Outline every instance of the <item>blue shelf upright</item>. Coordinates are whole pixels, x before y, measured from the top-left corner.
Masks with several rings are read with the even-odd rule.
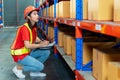
[[[83,41],[82,34],[82,30],[76,26],[76,32],[75,30],[76,34],[76,69],[78,70],[82,70],[83,56],[82,52],[83,54]]]
[[[58,43],[58,26],[56,20],[56,5],[58,2],[58,0],[54,0],[54,38],[56,42],[57,45]]]
[[[35,4],[36,8],[38,8],[40,4],[39,5],[39,0],[36,0],[36,6]]]
[[[38,14],[40,16],[42,16],[42,7],[40,5],[40,0],[36,0],[36,8],[39,8],[40,10]],[[40,19],[38,22],[38,25],[42,26],[42,21]],[[40,26],[40,28],[41,28],[41,27]]]
[[[36,3],[35,7],[40,9],[41,10],[39,6],[40,6],[39,2],[40,4],[40,0],[36,0],[36,1],[35,5]],[[41,23],[40,19],[38,22],[38,25],[42,24]],[[38,15],[41,16],[41,11],[39,11]]]
[[[44,32],[44,23],[43,18],[41,24],[41,28]],[[42,11],[42,16],[44,16],[43,12],[44,14],[44,6],[43,4],[41,9]],[[42,4],[43,2],[43,0],[42,0]]]
[[[82,70],[83,56],[82,58],[83,54],[82,56],[83,50],[83,44],[82,31],[80,28],[79,29],[77,25],[76,28],[76,32],[75,30],[76,34],[76,69],[78,70]],[[82,0],[76,0],[76,20],[83,20],[83,13],[82,15],[83,10],[82,5],[83,7]]]
[[[54,0],[54,39],[57,45],[58,43],[58,26],[56,20],[56,5],[58,2],[58,0]],[[54,47],[54,53],[56,57],[58,57],[58,53],[56,47]]]
[[[76,23],[76,69],[79,70],[85,71],[89,71],[93,70],[89,67],[92,65],[92,61],[88,62],[87,64],[83,65],[83,44],[82,31],[83,30],[78,27],[78,23]],[[83,20],[83,0],[76,0],[76,20]],[[80,26],[80,23],[79,24]]]
[[[48,10],[49,4],[46,0],[46,17],[48,17]],[[48,20],[46,18],[46,35],[48,35]]]

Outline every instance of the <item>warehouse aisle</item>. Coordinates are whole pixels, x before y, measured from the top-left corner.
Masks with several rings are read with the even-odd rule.
[[[17,77],[13,74],[11,70],[12,70],[12,68],[17,64],[15,63],[14,63],[10,54],[10,49],[9,49],[15,35],[16,29],[18,28],[4,28],[0,29],[0,80],[21,80],[21,79],[17,79]],[[56,58],[53,53],[53,49],[51,49],[51,54],[49,58],[46,62],[45,64],[45,68],[43,72],[47,73],[47,77],[45,78],[34,77],[30,77],[28,72],[25,72],[26,76],[27,76],[26,79],[22,79],[23,80],[75,80],[74,75],[71,70],[68,69],[68,65],[67,67],[62,59],[61,61],[61,58]]]

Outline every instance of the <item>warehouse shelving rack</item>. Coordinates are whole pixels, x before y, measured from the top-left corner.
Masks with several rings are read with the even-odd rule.
[[[64,18],[56,18],[56,3],[60,2],[57,0],[45,0],[41,6],[38,7],[43,8],[42,6],[44,5],[45,6],[49,7],[49,3],[50,1],[53,2],[54,6],[54,19],[53,17],[49,17],[47,16],[48,14],[45,15],[48,17],[41,17],[44,15],[41,15],[40,19],[42,24],[43,22],[41,21],[46,20],[46,24],[48,27],[48,21],[51,20],[49,21],[54,21],[54,32],[55,30],[54,35],[56,36],[54,36],[56,43],[57,41],[56,45],[58,42],[58,31],[57,22],[60,23],[68,25],[73,26],[75,27],[75,31],[76,35],[75,34],[76,40],[76,54],[75,73],[77,77],[77,79],[75,80],[80,80],[80,79],[82,80],[80,74],[79,75],[79,70],[86,71],[90,71],[93,69],[89,67],[92,65],[92,61],[88,62],[87,64],[83,65],[82,49],[83,45],[82,30],[83,29],[90,31],[95,32],[102,34],[108,35],[111,36],[118,38],[120,38],[120,25],[119,23],[111,22],[94,21],[88,20],[83,20],[83,8],[82,4],[83,6],[82,1],[84,0],[76,0],[76,19]],[[118,43],[117,48],[119,45]],[[54,52],[57,53],[57,51]],[[41,10],[43,10],[42,8]],[[47,9],[46,10],[47,12]]]
[[[0,28],[4,27],[3,26],[2,17],[2,9],[3,11],[2,7],[3,5],[2,4],[2,0],[0,0]]]
[[[53,3],[54,1],[53,5],[54,3],[54,18],[52,17],[42,17],[43,15],[43,10],[46,5],[46,8],[48,8],[49,4],[48,6],[49,2],[49,0],[46,0],[46,2],[45,0],[41,6],[36,5],[38,6],[35,7],[39,7],[41,9],[40,12],[40,17],[41,15],[40,19],[41,19],[39,24],[42,26],[42,30],[43,28],[43,24],[44,24],[43,20],[45,19],[46,21],[46,25],[48,29],[48,20],[50,20],[54,21],[54,39],[56,42],[57,45],[58,43],[58,38],[57,34],[58,36],[58,31],[57,22],[65,24],[72,26],[76,26],[76,41],[77,46],[75,47],[77,48],[76,51],[76,64],[75,62],[76,67],[74,71],[76,75],[76,80],[84,80],[84,78],[80,75],[79,70],[83,70],[87,71],[91,70],[89,71],[93,70],[90,68],[86,68],[89,67],[92,63],[92,62],[91,60],[88,64],[84,65],[82,63],[82,47],[83,41],[82,37],[81,28],[80,29],[78,25],[77,27],[76,24],[76,20],[80,20],[82,20],[83,16],[82,18],[82,4],[77,4],[83,2],[81,1],[83,0],[76,0],[77,2],[78,3],[75,5],[79,6],[75,8],[77,8],[76,19],[75,21],[75,19],[70,19],[60,18],[56,18],[56,3],[58,3],[58,0],[54,0]],[[56,55],[57,53],[57,51],[55,47],[54,51]],[[36,3],[39,3],[39,0],[37,0]],[[49,14],[46,14],[46,15],[47,16]],[[48,31],[45,32],[48,33]],[[47,9],[46,10],[47,13]]]

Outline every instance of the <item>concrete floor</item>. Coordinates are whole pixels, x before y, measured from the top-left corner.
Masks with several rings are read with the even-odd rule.
[[[0,80],[16,80],[15,77],[10,77],[13,76],[14,76],[12,72],[11,71],[11,70],[15,64],[12,59],[11,55],[10,54],[10,46],[12,42],[14,35],[15,37],[15,32],[16,28],[7,28],[9,29],[5,28],[2,28],[0,31]]]

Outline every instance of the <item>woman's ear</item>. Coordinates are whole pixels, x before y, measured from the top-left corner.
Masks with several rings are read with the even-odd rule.
[[[27,16],[27,19],[30,19],[30,16]]]

